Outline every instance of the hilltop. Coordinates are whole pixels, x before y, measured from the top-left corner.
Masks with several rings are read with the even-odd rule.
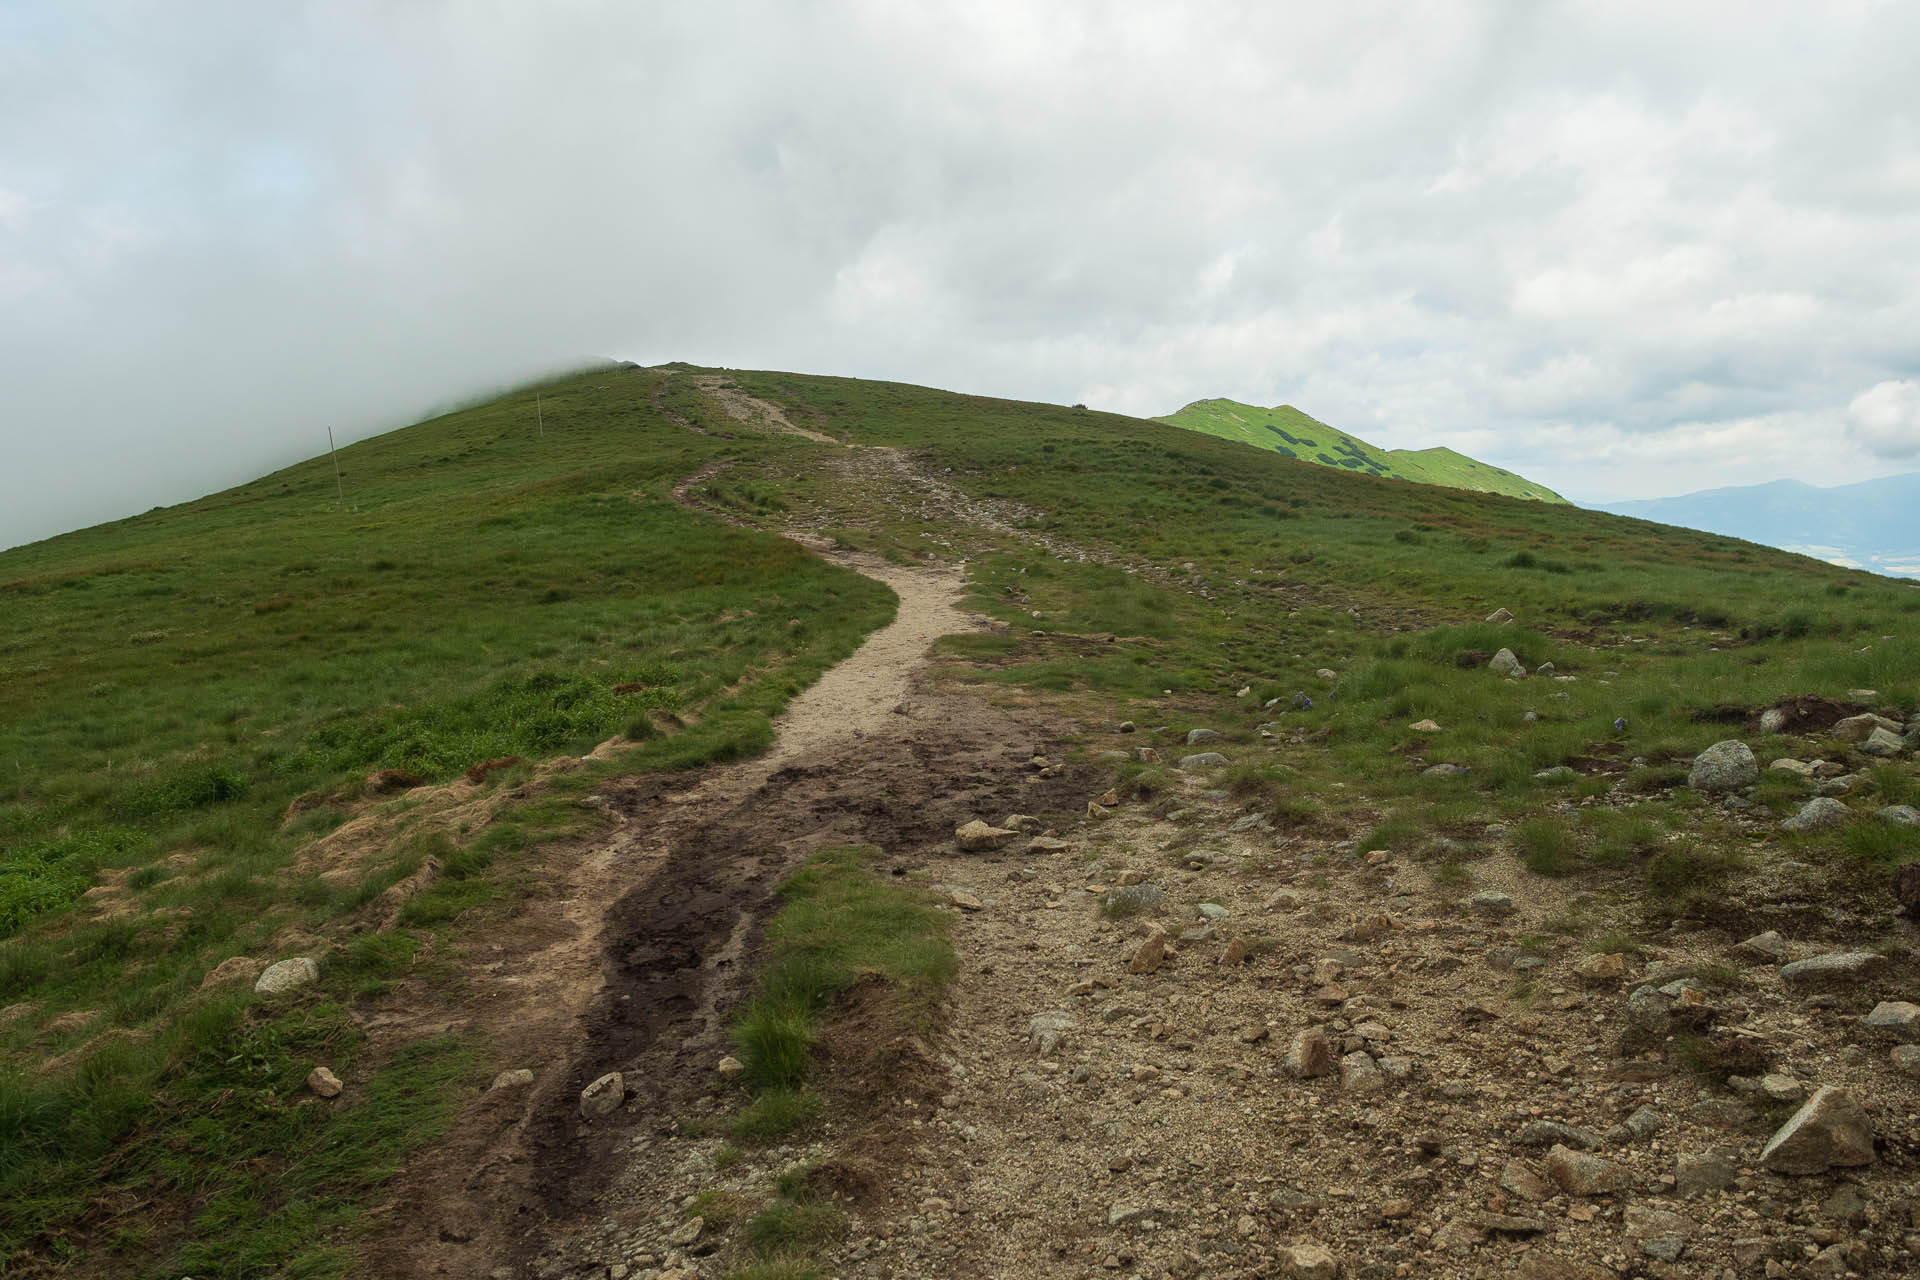
[[[1154,421],[858,379],[676,366],[606,368],[528,388],[341,450],[343,502],[324,456],[213,496],[0,554],[0,1250],[18,1275],[807,1278],[1260,1275],[1588,1277],[1902,1272],[1920,1153],[1919,892],[1920,588],[1730,539],[1561,505],[1307,466]]]
[[[1818,558],[1893,576],[1920,577],[1920,472],[1824,488],[1792,480],[1703,491],[1676,497],[1603,504],[1599,510],[1743,538]]]
[[[1549,489],[1513,473],[1443,447],[1414,450],[1383,450],[1319,421],[1290,405],[1263,408],[1227,399],[1204,399],[1152,420],[1246,444],[1290,458],[1370,475],[1563,504],[1567,501]]]

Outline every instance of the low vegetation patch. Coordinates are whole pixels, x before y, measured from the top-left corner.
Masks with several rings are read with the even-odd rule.
[[[732,1038],[753,1096],[736,1117],[734,1131],[741,1140],[768,1142],[820,1119],[826,1105],[819,1090],[817,1053],[824,1025],[844,997],[877,981],[899,1033],[926,1034],[937,1024],[942,993],[956,968],[947,916],[928,905],[922,893],[884,881],[869,868],[872,847],[842,846],[815,853],[779,890],[781,906],[768,929],[755,996],[738,1014]]]

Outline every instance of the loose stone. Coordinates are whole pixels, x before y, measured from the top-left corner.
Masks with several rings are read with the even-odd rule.
[[[1761,1153],[1761,1164],[1772,1172],[1796,1175],[1822,1174],[1834,1167],[1857,1167],[1874,1161],[1872,1124],[1864,1110],[1848,1093],[1831,1086],[1823,1086],[1772,1136]]]

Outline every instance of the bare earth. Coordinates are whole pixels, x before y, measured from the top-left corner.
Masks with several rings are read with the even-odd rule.
[[[1129,753],[1146,735],[1045,719],[1032,705],[928,681],[924,668],[934,639],[981,625],[958,607],[962,572],[837,555],[901,597],[896,620],[794,702],[768,757],[677,777],[638,777],[604,794],[624,823],[613,840],[554,854],[553,884],[476,964],[457,1019],[487,1033],[536,1083],[479,1098],[444,1144],[402,1178],[369,1275],[714,1280],[748,1259],[719,1204],[752,1213],[798,1161],[844,1167],[851,1232],[825,1250],[827,1275],[876,1277],[1319,1276],[1310,1247],[1324,1246],[1340,1276],[1605,1280],[1609,1277],[1888,1276],[1920,1274],[1920,1082],[1897,1073],[1861,1015],[1888,992],[1869,984],[1811,1000],[1710,932],[1670,933],[1616,976],[1579,977],[1584,954],[1544,928],[1569,906],[1556,883],[1522,874],[1498,835],[1467,855],[1472,884],[1434,884],[1420,864],[1275,831],[1197,773],[1176,793],[1080,817],[1103,782],[1087,767],[1043,779],[1028,761],[1082,732],[1094,756]],[[874,1083],[865,1113],[805,1145],[738,1153],[713,1130],[725,1107],[715,1072],[773,886],[809,850],[852,840],[880,845],[888,869],[954,901],[961,973],[930,1078]],[[1706,997],[1737,1048],[1800,1089],[1840,1084],[1868,1110],[1880,1144],[1874,1164],[1802,1178],[1763,1171],[1760,1148],[1792,1105],[1712,1090],[1660,1052],[1681,1029],[1635,1029],[1626,995],[1710,964],[1726,967]],[[1054,815],[1065,851],[959,854],[953,827],[1014,812]],[[888,450],[846,450],[844,463],[897,504],[963,508]],[[625,1074],[625,1107],[592,1126],[578,1118],[578,1090],[610,1069]],[[1297,1079],[1284,1063],[1297,1034],[1318,1027],[1338,1064],[1329,1074]],[[1780,923],[1794,955],[1834,949],[1815,904]],[[1605,1160],[1606,1191],[1568,1186],[1555,1143]],[[1139,883],[1159,890],[1159,904],[1117,920],[1096,909],[1103,891]],[[1177,934],[1159,966],[1133,973],[1129,963],[1155,928]],[[735,416],[784,431],[760,402],[734,397]],[[1505,892],[1510,908],[1470,906],[1469,894]],[[1791,866],[1776,870],[1782,901],[1796,892]],[[392,1034],[421,1030],[397,1014]]]

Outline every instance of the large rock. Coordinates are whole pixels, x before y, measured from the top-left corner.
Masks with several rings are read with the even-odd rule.
[[[1501,1169],[1498,1179],[1499,1187],[1511,1195],[1534,1201],[1545,1201],[1555,1194],[1555,1188],[1523,1161],[1509,1159]]]
[[[1869,1116],[1850,1095],[1833,1086],[1823,1086],[1772,1136],[1761,1153],[1761,1164],[1772,1172],[1793,1175],[1816,1175],[1837,1167],[1859,1167],[1874,1161],[1873,1132]]]
[[[1282,1275],[1300,1280],[1336,1280],[1340,1272],[1340,1261],[1329,1249],[1317,1243],[1303,1243],[1280,1248],[1278,1255]]]
[[[1620,1127],[1629,1133],[1633,1139],[1646,1140],[1666,1127],[1666,1118],[1653,1107],[1644,1104],[1631,1112]]]
[[[1526,676],[1526,669],[1511,649],[1501,648],[1488,663],[1489,669],[1502,676],[1519,678]]]
[[[1029,1043],[1038,1057],[1047,1057],[1064,1048],[1076,1023],[1074,1017],[1068,1012],[1052,1010],[1033,1015],[1029,1025]]]
[[[277,962],[261,973],[254,986],[255,993],[262,995],[275,995],[315,982],[319,976],[316,962],[311,957],[299,956]]]
[[[1715,744],[1696,756],[1690,769],[1688,785],[1695,790],[1718,793],[1735,791],[1752,785],[1758,781],[1759,771],[1757,762],[1750,748],[1740,740],[1726,740]]]
[[[1911,827],[1920,827],[1920,810],[1912,806],[1902,804],[1885,806],[1877,811],[1877,818],[1896,825]]]
[[[1220,741],[1223,736],[1219,731],[1205,728],[1197,728],[1189,731],[1185,740],[1187,746],[1195,746]]]
[[[1816,989],[1829,986],[1848,985],[1879,975],[1886,969],[1888,962],[1885,957],[1873,952],[1826,953],[1782,966],[1780,977],[1787,986],[1804,989]]]
[[[343,1084],[331,1069],[323,1065],[312,1068],[305,1082],[308,1089],[316,1095],[323,1098],[332,1098],[338,1096],[343,1090]]]
[[[1335,1062],[1333,1046],[1324,1028],[1316,1026],[1304,1029],[1294,1037],[1283,1061],[1283,1068],[1290,1076],[1300,1079],[1316,1078],[1332,1074]]]
[[[1780,963],[1786,955],[1786,943],[1777,931],[1769,930],[1744,940],[1732,949],[1739,958],[1755,963]]]
[[[1920,1042],[1920,1005],[1905,1001],[1882,1001],[1863,1019],[1867,1028],[1898,1041],[1910,1043]]]
[[[1601,983],[1622,981],[1626,977],[1627,969],[1625,956],[1616,952],[1603,952],[1587,956],[1575,968],[1576,975],[1584,980]]]
[[[1920,917],[1920,862],[1911,862],[1896,869],[1891,878],[1891,886],[1895,899],[1911,916]]]
[[[1371,1056],[1363,1051],[1356,1051],[1345,1055],[1340,1060],[1339,1073],[1343,1090],[1352,1093],[1366,1093],[1379,1091],[1385,1084],[1383,1075]]]
[[[1171,953],[1167,933],[1156,927],[1135,950],[1129,962],[1129,972],[1137,975],[1154,973]]]
[[[1862,743],[1868,739],[1875,729],[1883,729],[1897,735],[1904,726],[1886,717],[1872,714],[1862,714],[1840,720],[1833,725],[1831,732],[1833,737],[1846,742]]]
[[[578,1102],[581,1116],[588,1120],[603,1118],[612,1114],[620,1108],[624,1101],[624,1076],[618,1071],[608,1073],[593,1081],[580,1092]]]
[[[1227,758],[1219,752],[1204,752],[1181,757],[1177,767],[1184,772],[1224,766],[1228,763]]]
[[[1848,819],[1850,812],[1845,804],[1833,797],[1820,796],[1808,801],[1794,816],[1781,823],[1782,830],[1795,833],[1808,833],[1832,828],[1841,825]]]
[[[978,852],[998,849],[1014,838],[1019,832],[992,826],[979,819],[975,819],[956,829],[954,834],[956,843],[963,852]]]
[[[1730,1154],[1719,1150],[1696,1154],[1681,1154],[1676,1161],[1676,1192],[1683,1197],[1690,1197],[1723,1190],[1733,1184],[1737,1176],[1737,1164]]]
[[[1875,728],[1861,745],[1861,750],[1866,754],[1880,758],[1890,758],[1900,754],[1906,749],[1906,743],[1902,736],[1884,728]]]
[[[1628,1018],[1643,1029],[1661,1033],[1705,1028],[1718,1017],[1719,1010],[1712,1003],[1705,989],[1683,979],[1656,988],[1649,984],[1636,988],[1628,999]]]
[[[1698,1230],[1697,1224],[1683,1215],[1645,1205],[1629,1204],[1623,1214],[1629,1243],[1638,1245],[1642,1253],[1647,1257],[1670,1263],[1678,1259]]]
[[[1557,1144],[1548,1153],[1543,1163],[1547,1176],[1568,1195],[1589,1196],[1613,1194],[1629,1189],[1633,1182],[1633,1174],[1627,1167],[1599,1156],[1571,1150]]]

